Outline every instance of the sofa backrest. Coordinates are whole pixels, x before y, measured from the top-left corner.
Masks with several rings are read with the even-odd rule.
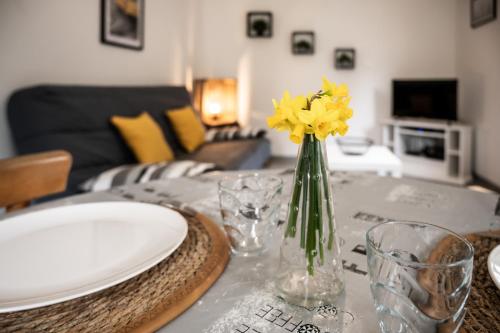
[[[110,123],[110,117],[114,115],[135,116],[144,111],[148,111],[160,125],[169,144],[176,153],[181,152],[181,148],[164,114],[164,110],[176,108],[191,104],[190,96],[185,87],[175,86],[129,87],[73,86],[41,85],[18,90],[11,95],[8,104],[8,119],[17,151],[21,154],[57,149],[68,150],[73,156],[73,171],[83,168],[96,167],[106,168],[128,163],[134,163],[135,159],[116,130]]]

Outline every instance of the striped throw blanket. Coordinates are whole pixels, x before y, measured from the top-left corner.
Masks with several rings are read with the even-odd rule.
[[[85,192],[90,192],[106,190],[116,186],[144,183],[149,181],[181,177],[189,177],[198,175],[210,171],[216,170],[215,164],[211,163],[204,163],[187,160],[181,161],[163,162],[151,164],[127,165],[116,167],[105,171],[80,185],[80,189]]]
[[[238,126],[225,126],[227,127],[216,128],[212,128],[207,131],[205,137],[205,141],[208,142],[235,140],[245,139],[260,138],[266,136],[266,130],[261,128],[255,128],[249,127],[241,128]]]

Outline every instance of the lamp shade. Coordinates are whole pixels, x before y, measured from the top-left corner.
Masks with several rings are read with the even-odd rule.
[[[230,124],[237,122],[237,80],[233,78],[212,78],[210,79],[196,79],[194,83],[194,100],[195,108],[200,112],[203,123],[210,126],[216,126]]]

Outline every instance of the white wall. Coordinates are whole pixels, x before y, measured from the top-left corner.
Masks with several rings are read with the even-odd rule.
[[[273,112],[271,99],[281,96],[283,90],[289,89],[292,94],[305,93],[319,88],[321,75],[326,75],[335,81],[347,83],[351,89],[355,116],[350,123],[352,135],[367,135],[377,140],[381,137],[376,123],[390,114],[390,84],[392,78],[437,78],[456,77],[455,0],[311,0],[307,1],[289,0],[199,0],[200,8],[193,14],[198,25],[196,29],[196,54],[193,64],[195,76],[238,76],[243,96],[242,120],[248,121],[248,109],[252,111],[252,121],[262,124],[265,118]],[[246,12],[255,10],[268,10],[274,13],[274,36],[270,39],[247,39],[246,34]],[[316,53],[312,56],[296,56],[291,54],[290,35],[293,30],[313,30],[316,34]],[[357,50],[356,69],[352,71],[338,71],[333,68],[333,50],[337,47],[352,47]],[[277,155],[295,155],[297,147],[288,141],[286,134],[277,134],[272,131],[273,153]]]
[[[469,9],[469,0],[459,0],[459,5],[457,13],[457,62],[461,94],[461,117],[468,123],[474,126],[475,142],[474,146],[475,156],[475,172],[482,177],[500,186],[500,61],[500,19],[474,29],[470,28]]]
[[[145,49],[140,52],[100,44],[100,0],[0,0],[0,158],[11,155],[13,151],[5,113],[7,98],[14,89],[39,83],[110,84],[122,85],[181,84],[185,83],[186,67],[192,51],[186,39],[188,21],[186,16],[187,2],[174,0],[146,0]]]

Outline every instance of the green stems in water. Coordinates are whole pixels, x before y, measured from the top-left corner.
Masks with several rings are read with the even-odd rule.
[[[327,243],[328,250],[332,250],[334,238],[333,231],[333,206],[332,197],[330,191],[327,174],[328,171],[325,166],[325,162],[323,156],[320,160],[320,164],[322,175],[323,175],[322,180],[323,184],[324,192],[327,202],[327,206],[328,224],[330,232],[328,238],[328,245]]]
[[[333,233],[333,216],[332,205],[328,181],[328,176],[320,141],[315,138],[314,135],[306,134],[303,141],[296,170],[291,202],[290,203],[287,227],[284,237],[291,238],[295,238],[297,230],[297,221],[300,211],[300,246],[304,251],[307,262],[307,270],[310,275],[314,275],[314,268],[315,258],[319,255],[319,265],[324,265],[324,242],[325,244],[323,225],[323,200],[326,200],[326,209],[328,224],[328,236],[327,249],[332,250],[334,236]]]

